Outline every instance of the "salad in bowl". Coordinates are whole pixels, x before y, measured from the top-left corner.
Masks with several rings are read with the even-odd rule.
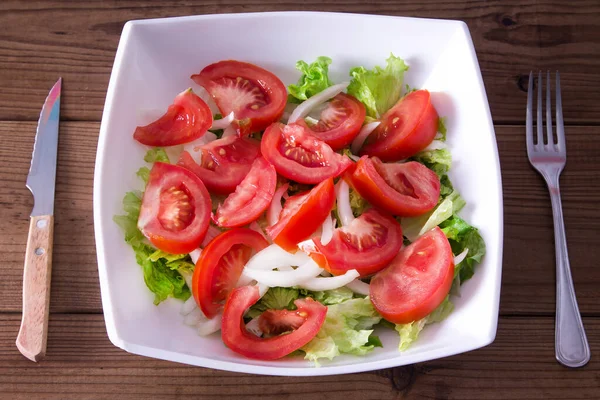
[[[460,294],[460,285],[472,277],[485,253],[485,244],[478,230],[458,214],[466,204],[448,177],[452,158],[446,143],[445,118],[437,113],[427,88],[411,88],[403,83],[409,68],[403,59],[392,54],[381,67],[370,69],[359,66],[350,69],[346,82],[333,82],[329,76],[330,57],[298,62],[298,83],[286,86],[276,75],[261,66],[238,60],[223,60],[199,68],[199,72],[190,77],[190,88],[178,94],[163,115],[136,128],[132,138],[148,149],[137,175],[144,183],[145,190],[125,193],[123,215],[114,216],[143,271],[144,282],[158,304],[171,297],[181,301],[181,321],[203,335],[219,335],[228,350],[255,360],[274,360],[286,357],[303,357],[317,365],[342,354],[362,356],[383,345],[375,331],[379,327],[398,331],[398,351],[406,351],[428,324],[442,322],[453,310],[452,296]]]

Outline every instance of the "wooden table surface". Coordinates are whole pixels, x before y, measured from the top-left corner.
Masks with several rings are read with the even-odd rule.
[[[188,395],[205,398],[326,399],[423,399],[571,399],[600,398],[600,237],[598,233],[600,217],[600,64],[600,3],[596,0],[567,2],[563,0],[485,1],[467,0],[423,1],[310,0],[303,2],[289,0],[213,1],[31,1],[3,0],[0,6],[0,264],[0,398],[22,399],[178,398]],[[300,9],[457,19],[467,22],[477,51],[495,125],[502,169],[505,209],[504,263],[499,326],[496,341],[486,348],[460,355],[404,367],[351,375],[310,378],[253,376],[193,367],[131,355],[113,346],[108,340],[102,314],[93,231],[92,186],[97,139],[106,90],[121,30],[126,21],[133,19],[202,14]],[[530,70],[560,69],[569,161],[561,179],[565,220],[574,282],[592,353],[589,365],[573,371],[558,364],[554,357],[555,268],[551,210],[547,188],[526,160],[524,128],[527,76]],[[29,215],[33,202],[25,184],[40,106],[59,75],[64,79],[55,206],[55,238],[50,325],[47,358],[36,364],[25,359],[14,346],[21,316],[22,271]]]

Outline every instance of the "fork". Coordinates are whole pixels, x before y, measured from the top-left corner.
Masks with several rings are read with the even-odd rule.
[[[526,119],[526,140],[528,157],[531,164],[544,178],[549,189],[552,207],[554,224],[556,267],[556,307],[555,330],[555,354],[557,361],[568,367],[582,367],[590,360],[590,350],[578,306],[572,279],[569,263],[563,217],[559,185],[559,177],[566,163],[566,152],[559,73],[556,71],[556,125],[556,136],[553,135],[551,105],[550,71],[547,72],[546,83],[546,139],[543,134],[542,99],[542,75],[541,70],[538,74],[537,115],[536,121],[537,133],[535,138],[533,131],[533,72],[530,72],[529,79]]]

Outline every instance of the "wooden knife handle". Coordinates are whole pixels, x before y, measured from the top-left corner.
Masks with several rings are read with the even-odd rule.
[[[31,217],[26,252],[24,268],[22,321],[16,342],[18,348],[22,354],[31,360],[36,362],[45,355],[47,338],[52,258],[53,232],[53,225],[54,217],[50,215]]]

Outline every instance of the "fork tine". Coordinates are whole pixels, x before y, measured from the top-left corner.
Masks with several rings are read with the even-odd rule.
[[[554,149],[554,142],[552,129],[553,127],[552,123],[551,102],[551,88],[550,73],[548,69],[547,73],[546,84],[546,124],[547,142],[550,149]]]
[[[529,76],[527,103],[526,118],[526,142],[528,154],[534,151],[533,146],[533,118],[532,114],[533,110],[532,111],[533,83],[533,73],[531,70]]]
[[[543,139],[543,126],[542,103],[543,99],[542,94],[542,88],[543,84],[541,71],[538,72],[538,84],[537,107],[537,117],[536,121],[537,133],[537,148],[543,147],[544,142]]]
[[[560,83],[560,76],[558,71],[556,71],[556,123],[557,145],[558,151],[562,153],[566,152],[565,136],[563,119],[562,106],[561,92]]]

